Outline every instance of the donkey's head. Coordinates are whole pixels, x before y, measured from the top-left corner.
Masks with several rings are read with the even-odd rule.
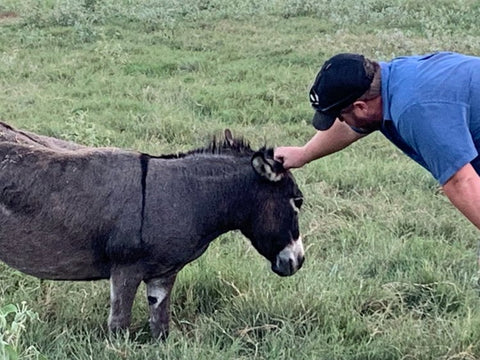
[[[298,214],[303,201],[303,196],[290,172],[285,170],[280,162],[273,160],[273,149],[261,149],[252,156],[251,163],[253,168],[257,175],[255,188],[251,206],[253,210],[247,228],[241,230],[250,240],[259,253],[266,257],[271,263],[273,271],[279,275],[284,276],[291,276],[302,266],[304,259],[304,251],[298,223]]]

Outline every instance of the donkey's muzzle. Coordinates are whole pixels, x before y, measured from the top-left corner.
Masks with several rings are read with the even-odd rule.
[[[281,276],[290,276],[296,273],[302,266],[305,260],[302,239],[299,237],[298,239],[294,240],[281,251],[276,257],[276,261],[272,263],[272,271]]]
[[[273,264],[272,265],[272,271],[276,273],[277,275],[282,276],[290,276],[295,274],[302,266],[304,262],[304,256],[300,256],[295,262],[291,259],[287,261],[283,261],[279,263],[278,262]]]

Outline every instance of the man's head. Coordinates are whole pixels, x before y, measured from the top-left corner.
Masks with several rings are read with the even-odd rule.
[[[373,62],[358,54],[343,53],[334,56],[325,62],[315,80],[310,91],[310,99],[312,106],[315,110],[315,114],[312,123],[317,130],[326,130],[331,127],[337,117],[339,118],[343,110],[350,107],[351,105],[369,90],[378,67],[372,66]]]

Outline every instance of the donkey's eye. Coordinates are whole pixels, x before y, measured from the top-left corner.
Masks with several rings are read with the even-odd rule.
[[[294,201],[295,206],[300,209],[303,203],[303,198],[295,198]]]
[[[292,206],[293,207],[295,212],[299,212],[301,207],[303,203],[303,198],[299,198],[294,198],[290,199],[290,202]]]

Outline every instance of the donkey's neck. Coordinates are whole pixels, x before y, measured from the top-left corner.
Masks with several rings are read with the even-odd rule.
[[[176,220],[180,226],[194,228],[196,234],[208,237],[239,228],[249,214],[248,198],[250,198],[255,177],[248,158],[221,156],[207,156],[203,155],[174,160],[151,160],[145,182],[146,190],[146,208],[153,212],[162,221]]]

